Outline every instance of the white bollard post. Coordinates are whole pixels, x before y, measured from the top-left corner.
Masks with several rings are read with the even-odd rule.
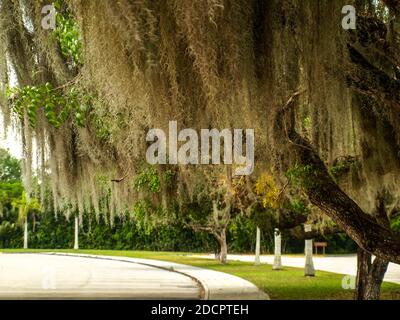
[[[260,263],[260,231],[259,227],[257,227],[256,236],[256,241],[255,258],[255,265],[260,265],[261,261]]]
[[[282,269],[281,254],[281,234],[279,230],[280,229],[275,228],[274,233],[274,259],[273,270],[280,270]]]
[[[24,249],[28,249],[28,221],[27,217],[25,217],[24,224]]]
[[[74,250],[78,250],[79,248],[79,218],[77,217],[75,217],[75,231],[74,246]]]
[[[305,276],[315,276],[315,271],[313,261],[313,240],[311,239],[306,239],[305,242],[305,273],[304,271]],[[311,232],[313,226],[309,225],[304,225],[304,229],[306,233]]]

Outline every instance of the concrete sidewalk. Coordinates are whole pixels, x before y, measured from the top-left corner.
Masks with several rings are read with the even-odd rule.
[[[343,255],[331,256],[314,256],[313,259],[315,269],[325,271],[354,276],[356,275],[357,267],[357,259],[356,255]],[[400,284],[400,265],[398,264],[390,263],[387,271],[385,275],[384,281],[396,283]],[[284,266],[304,268],[305,262],[304,256],[288,256],[282,255],[282,265]],[[228,255],[228,260],[250,262],[255,262],[255,255]],[[272,255],[261,255],[260,258],[261,263],[273,264],[274,256]],[[195,255],[195,257],[214,259],[214,255]]]
[[[54,253],[43,253],[40,255],[46,255],[75,257],[127,262],[173,272],[178,274],[185,275],[198,282],[200,289],[200,299],[211,300],[268,300],[269,298],[267,294],[260,290],[253,284],[241,278],[221,272],[185,265],[162,261],[146,259],[111,256],[103,256],[84,254]]]

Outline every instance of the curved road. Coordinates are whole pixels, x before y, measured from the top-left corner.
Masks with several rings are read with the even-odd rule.
[[[111,299],[115,298],[122,299],[200,299],[202,290],[201,286],[189,276],[176,272],[143,264],[126,261],[121,261],[83,257],[78,257],[35,254],[0,254],[0,299]]]

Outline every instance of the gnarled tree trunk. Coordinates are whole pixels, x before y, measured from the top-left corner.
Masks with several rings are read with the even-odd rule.
[[[377,256],[372,263],[372,255],[361,248],[358,248],[357,257],[357,273],[355,297],[354,298],[358,300],[379,300],[381,287],[389,262]],[[383,227],[390,228],[390,224],[385,206],[384,196],[378,195],[376,202],[376,209],[374,216],[378,224],[382,225]]]
[[[382,282],[388,266],[389,262],[377,257],[374,259],[373,264],[371,254],[359,247],[357,254],[357,268],[356,289],[354,298],[357,300],[379,300]]]

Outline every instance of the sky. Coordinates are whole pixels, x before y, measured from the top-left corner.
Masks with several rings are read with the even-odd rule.
[[[7,136],[4,131],[3,121],[3,117],[0,113],[0,148],[7,149],[8,149],[13,156],[18,158],[22,158],[22,146],[21,142],[17,137],[16,131],[8,129]]]
[[[0,148],[8,149],[13,156],[18,158],[22,158],[22,144],[17,134],[14,130],[10,128],[6,134],[5,129],[3,123],[3,116],[0,111]],[[11,87],[17,86],[18,83],[15,71],[8,63],[8,74],[10,83],[9,83]]]

